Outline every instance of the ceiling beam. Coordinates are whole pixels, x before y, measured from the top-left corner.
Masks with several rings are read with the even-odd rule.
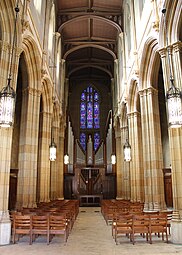
[[[109,40],[105,39],[105,41],[91,41],[93,40],[89,41],[81,41],[77,40],[77,41],[68,40],[64,40],[63,43],[64,44],[81,45],[79,44],[91,44],[89,43],[96,44],[104,44],[102,45],[109,44],[116,44],[116,41],[114,40]]]
[[[106,64],[107,63],[103,61],[103,63],[99,62],[95,62],[89,61],[89,65],[90,64],[97,66],[104,66],[109,64],[110,65],[114,64],[113,63],[113,62],[110,61],[110,62]],[[72,65],[77,66],[87,66],[88,65],[88,61],[87,63],[83,62],[76,61],[78,62],[74,63],[73,63],[69,61],[65,62],[69,65],[70,65],[74,66]]]
[[[107,11],[94,11],[90,12],[86,11],[62,11],[64,10],[58,12],[59,17],[60,16],[66,16],[64,15],[73,16],[88,15],[92,14],[94,15],[107,16],[120,16],[122,15],[121,12],[109,10]]]

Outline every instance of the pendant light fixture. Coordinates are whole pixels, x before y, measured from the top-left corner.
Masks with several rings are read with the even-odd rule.
[[[126,137],[126,141],[123,147],[124,153],[124,161],[129,162],[131,161],[131,144],[130,146],[129,141]]]
[[[177,128],[182,126],[182,96],[181,92],[179,88],[175,87],[173,74],[172,73],[171,54],[171,50],[169,46],[168,45],[168,35],[166,23],[166,19],[165,15],[166,13],[166,9],[162,9],[162,12],[164,16],[164,25],[166,37],[166,41],[167,53],[169,68],[169,72],[170,78],[169,76],[170,84],[169,88],[166,94],[166,97],[168,109],[168,123],[170,128]]]
[[[7,86],[2,89],[0,93],[0,126],[3,127],[7,128],[13,126],[15,107],[15,100],[16,94],[14,90],[11,86],[12,74],[12,70],[14,54],[15,44],[16,38],[16,29],[17,21],[19,10],[18,3],[17,6],[15,8],[16,15],[15,16],[14,28],[13,39],[12,50],[10,54],[10,58],[9,63],[10,63],[9,68],[9,74],[8,79]]]
[[[68,154],[65,154],[64,157],[64,164],[67,165],[69,164],[69,158]]]
[[[57,147],[55,141],[54,143],[53,131],[53,127],[51,127],[51,143],[49,147],[49,157],[50,161],[55,161],[56,159],[56,153]]]
[[[129,162],[131,161],[131,145],[129,143],[129,132],[128,119],[128,115],[127,118],[127,134],[126,141],[123,147],[124,155],[124,161]]]
[[[114,165],[116,164],[116,156],[117,155],[113,154],[111,156],[111,164]]]

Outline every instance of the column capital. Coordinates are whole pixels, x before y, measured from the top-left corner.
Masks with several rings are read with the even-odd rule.
[[[40,97],[42,92],[39,90],[34,88],[28,87],[23,90],[22,91],[23,94],[27,94],[25,93],[30,94],[35,96],[39,96]]]
[[[158,95],[158,90],[153,87],[147,87],[149,88],[145,88],[139,91],[139,95],[142,96],[146,96],[150,94],[153,94]]]

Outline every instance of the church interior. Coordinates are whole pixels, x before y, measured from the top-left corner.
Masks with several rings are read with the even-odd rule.
[[[66,241],[80,211],[99,210],[108,225],[111,222],[117,244],[117,227],[109,212],[111,208],[116,211],[116,207],[123,211],[129,208],[134,211],[139,208],[143,215],[162,214],[170,215],[170,231],[169,236],[171,244],[182,244],[182,75],[182,0],[12,0],[0,0],[0,7],[0,159],[0,246],[13,243],[12,230],[16,214],[32,212],[30,218],[32,223],[36,211],[58,208],[69,212],[68,231],[63,233]],[[126,234],[131,236],[130,241],[134,243],[134,231],[132,226]],[[30,243],[34,241],[35,229],[31,227]],[[152,232],[150,227],[149,240]],[[132,222],[136,218],[132,215]],[[49,219],[51,225],[51,215]]]

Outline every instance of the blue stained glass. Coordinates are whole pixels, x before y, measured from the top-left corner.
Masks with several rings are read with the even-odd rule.
[[[81,133],[80,136],[80,143],[82,147],[84,150],[85,152],[86,148],[86,134],[85,133]]]
[[[86,96],[84,92],[81,94],[81,100],[84,101],[86,100]]]
[[[93,106],[91,102],[88,102],[87,107],[87,128],[93,128]]]
[[[82,91],[80,99],[80,128],[85,130],[81,133],[80,138],[80,142],[82,146],[83,149],[86,150],[86,133],[83,133],[88,129],[99,129],[100,127],[100,104],[99,102],[100,98],[99,94],[92,86],[88,86],[87,88]],[[94,136],[94,150],[97,150],[98,147],[100,142],[100,137],[99,133],[93,130]]]
[[[86,128],[86,104],[83,102],[81,102],[81,104],[80,109],[81,107],[80,112],[80,124],[81,128]]]
[[[99,133],[95,133],[94,136],[94,150],[96,151],[100,143],[100,137]]]
[[[99,100],[99,96],[97,92],[95,92],[94,97],[94,101],[98,101]]]
[[[99,128],[100,127],[99,118],[99,104],[100,103],[96,102],[94,104],[94,128]]]

